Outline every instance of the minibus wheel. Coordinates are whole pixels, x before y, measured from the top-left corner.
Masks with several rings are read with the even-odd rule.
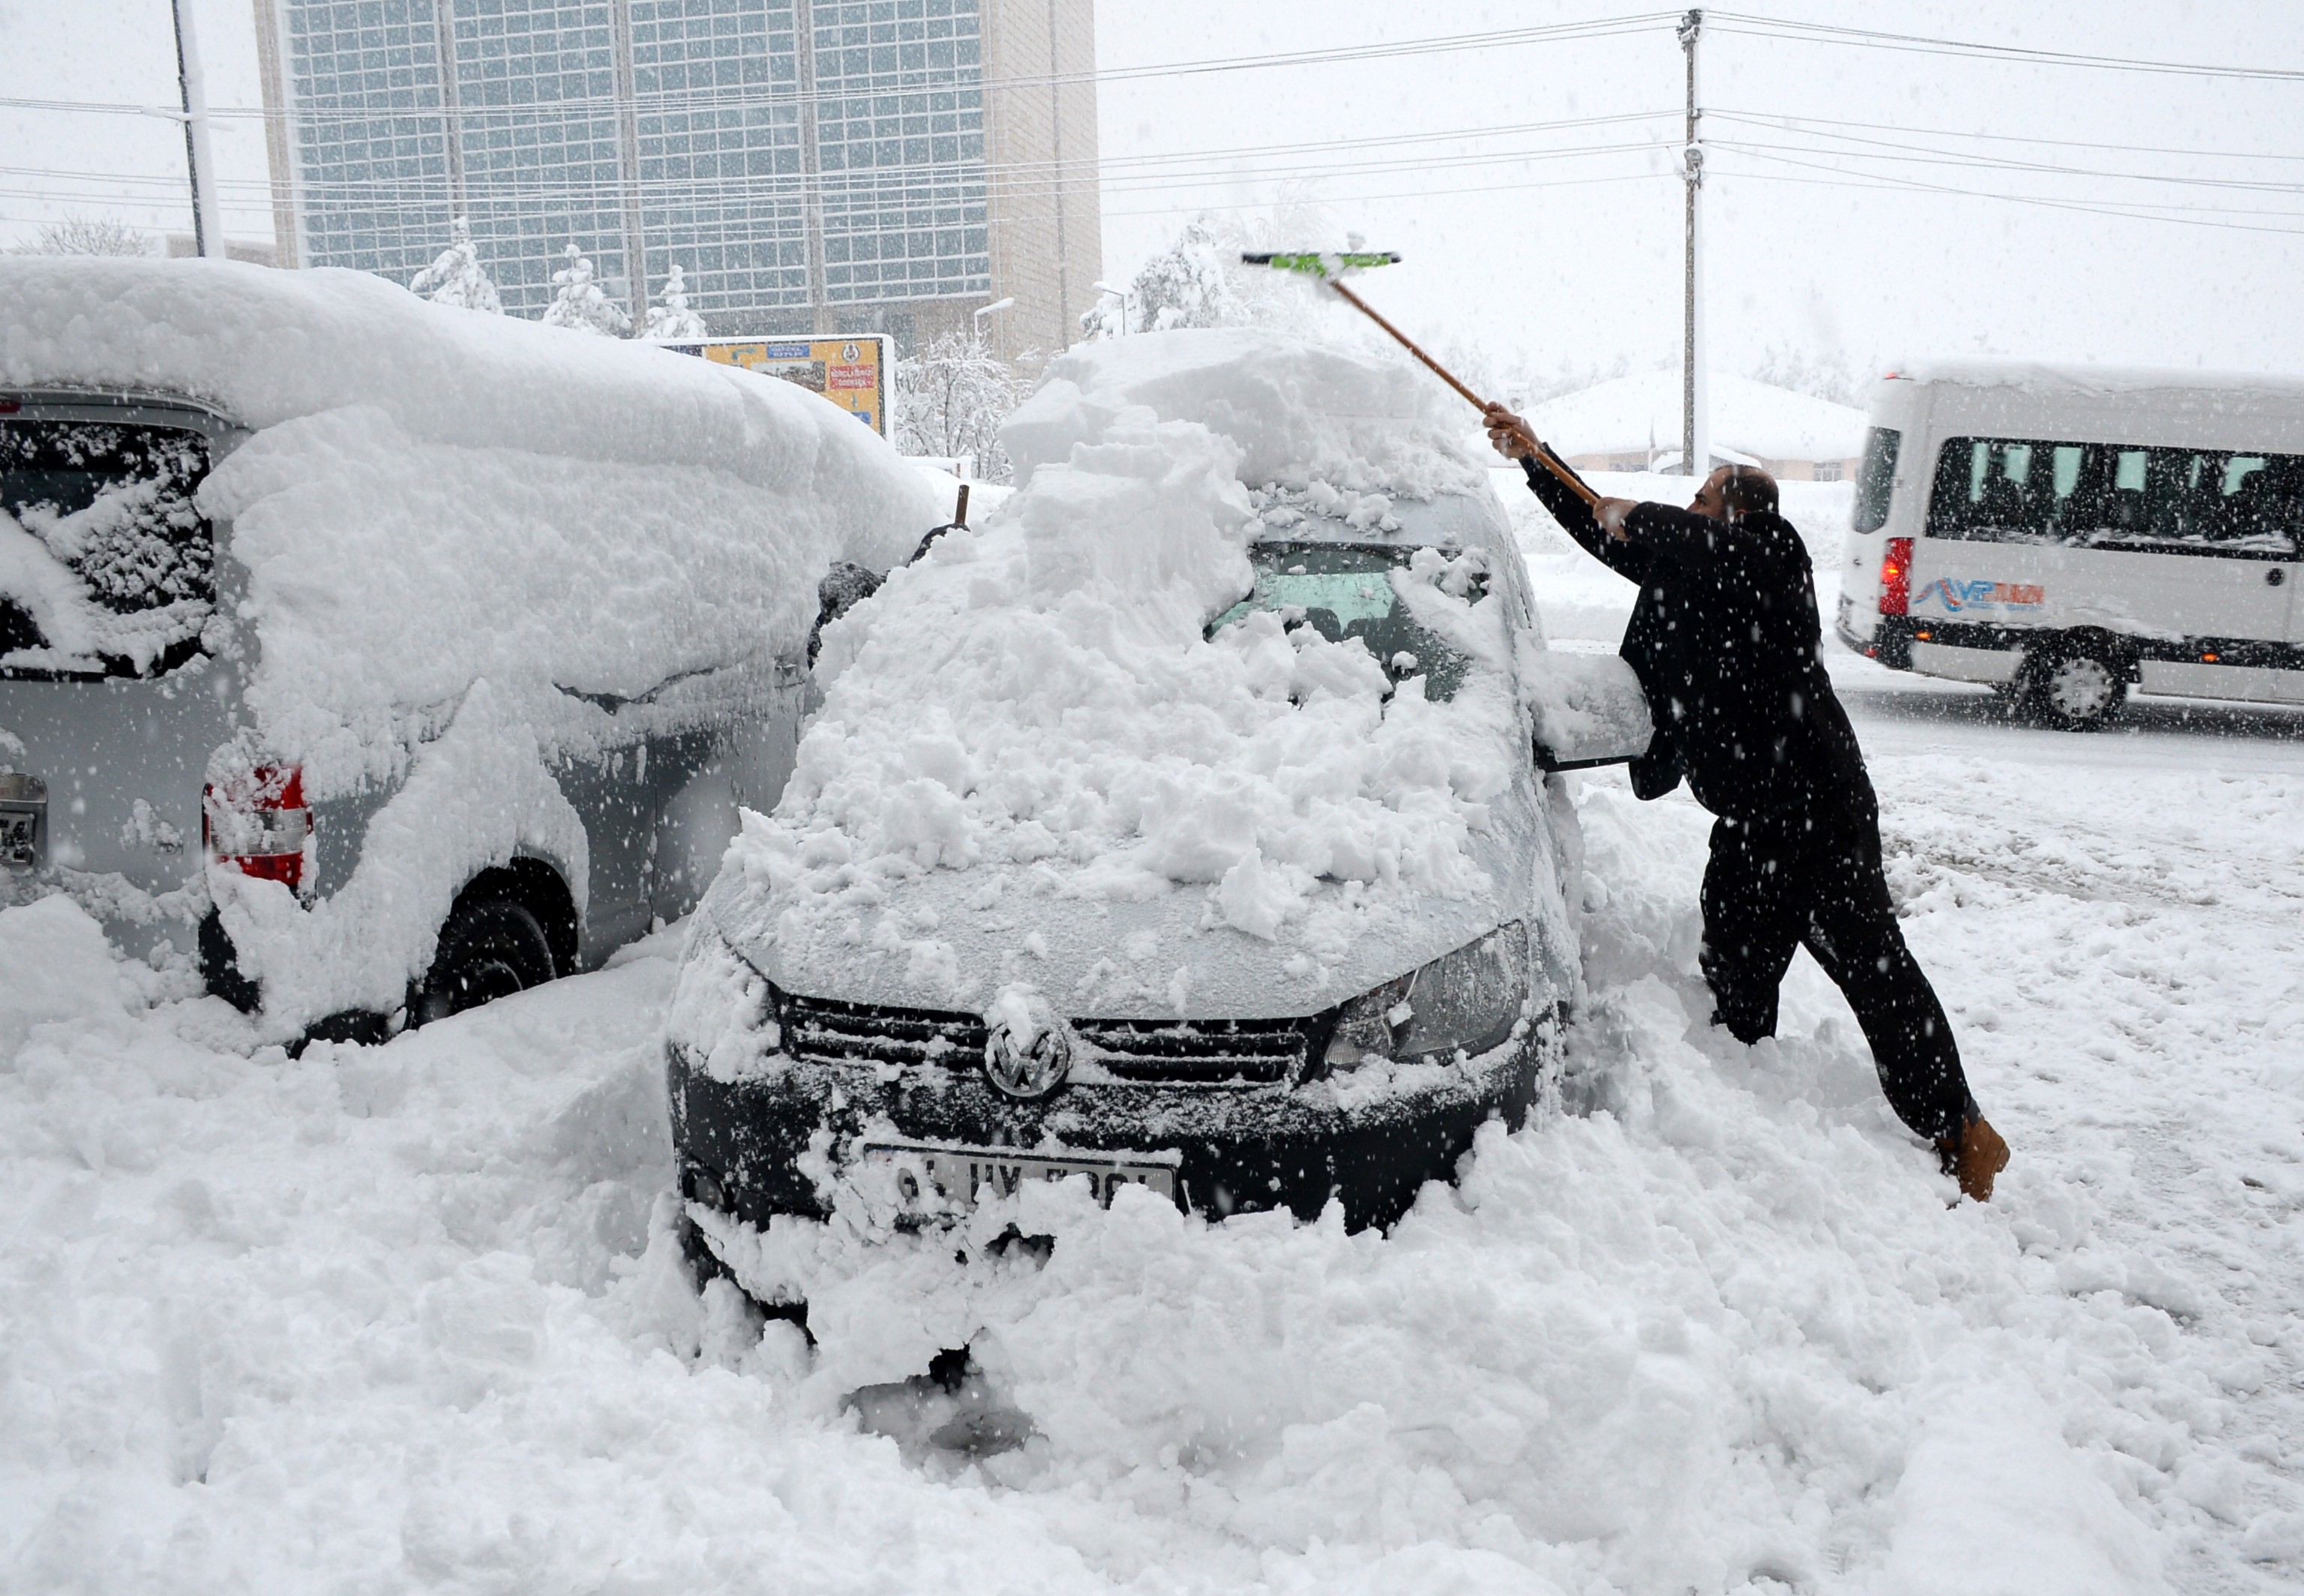
[[[2025,703],[2037,719],[2060,730],[2096,730],[2108,724],[2125,704],[2128,671],[2105,650],[2082,643],[2067,643],[2046,649],[2027,664],[2023,684]]]
[[[436,956],[411,1004],[410,1023],[421,1025],[548,981],[558,973],[549,938],[542,923],[527,905],[509,899],[460,900],[440,933]]]

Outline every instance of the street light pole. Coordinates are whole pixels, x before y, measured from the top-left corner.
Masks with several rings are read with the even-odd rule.
[[[204,258],[223,259],[226,254],[225,241],[215,193],[216,169],[209,143],[208,104],[191,0],[172,0],[179,64],[181,94],[194,216],[195,251]]]
[[[1682,168],[1685,188],[1685,262],[1683,368],[1683,471],[1698,480],[1708,474],[1710,451],[1701,269],[1701,216],[1700,194],[1704,154],[1699,133],[1700,111],[1698,105],[1698,47],[1703,19],[1701,9],[1690,9],[1679,25],[1678,35],[1686,56],[1686,126]]]
[[[1012,309],[1016,301],[1014,296],[1010,295],[979,307],[971,311],[972,322],[977,340],[980,344],[984,337],[983,330],[986,318],[995,313]]]
[[[1121,335],[1125,335],[1131,331],[1129,305],[1131,291],[1114,286],[1098,280],[1090,285],[1096,292],[1112,296],[1119,300],[1121,311]]]

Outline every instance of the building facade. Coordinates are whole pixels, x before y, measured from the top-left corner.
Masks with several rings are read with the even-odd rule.
[[[887,332],[901,348],[976,320],[1003,353],[1052,352],[1072,342],[1100,267],[1092,0],[254,0],[271,135],[277,253],[284,265],[352,267],[406,281],[446,245],[453,218],[463,216],[510,314],[539,317],[571,242],[594,261],[597,276],[640,323],[673,263],[714,335]]]

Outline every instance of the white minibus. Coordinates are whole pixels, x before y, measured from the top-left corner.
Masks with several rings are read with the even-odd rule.
[[[1906,369],[1876,385],[1853,509],[1835,631],[1849,647],[1894,668],[1995,685],[2050,724],[2077,730],[2102,726],[2119,711],[2131,685],[2147,693],[2304,703],[2304,607],[2295,598],[2304,534],[2304,381],[2215,374],[1962,361]]]

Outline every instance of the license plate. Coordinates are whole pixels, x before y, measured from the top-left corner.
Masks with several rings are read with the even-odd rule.
[[[915,1160],[940,1193],[951,1201],[971,1206],[982,1198],[1012,1195],[1029,1181],[1059,1181],[1075,1174],[1087,1176],[1099,1203],[1108,1206],[1119,1187],[1136,1184],[1173,1201],[1176,1173],[1173,1166],[1088,1155],[1050,1155],[1010,1149],[961,1149],[896,1142],[868,1143],[862,1151],[868,1160]],[[899,1171],[899,1184],[911,1176],[909,1168]]]

